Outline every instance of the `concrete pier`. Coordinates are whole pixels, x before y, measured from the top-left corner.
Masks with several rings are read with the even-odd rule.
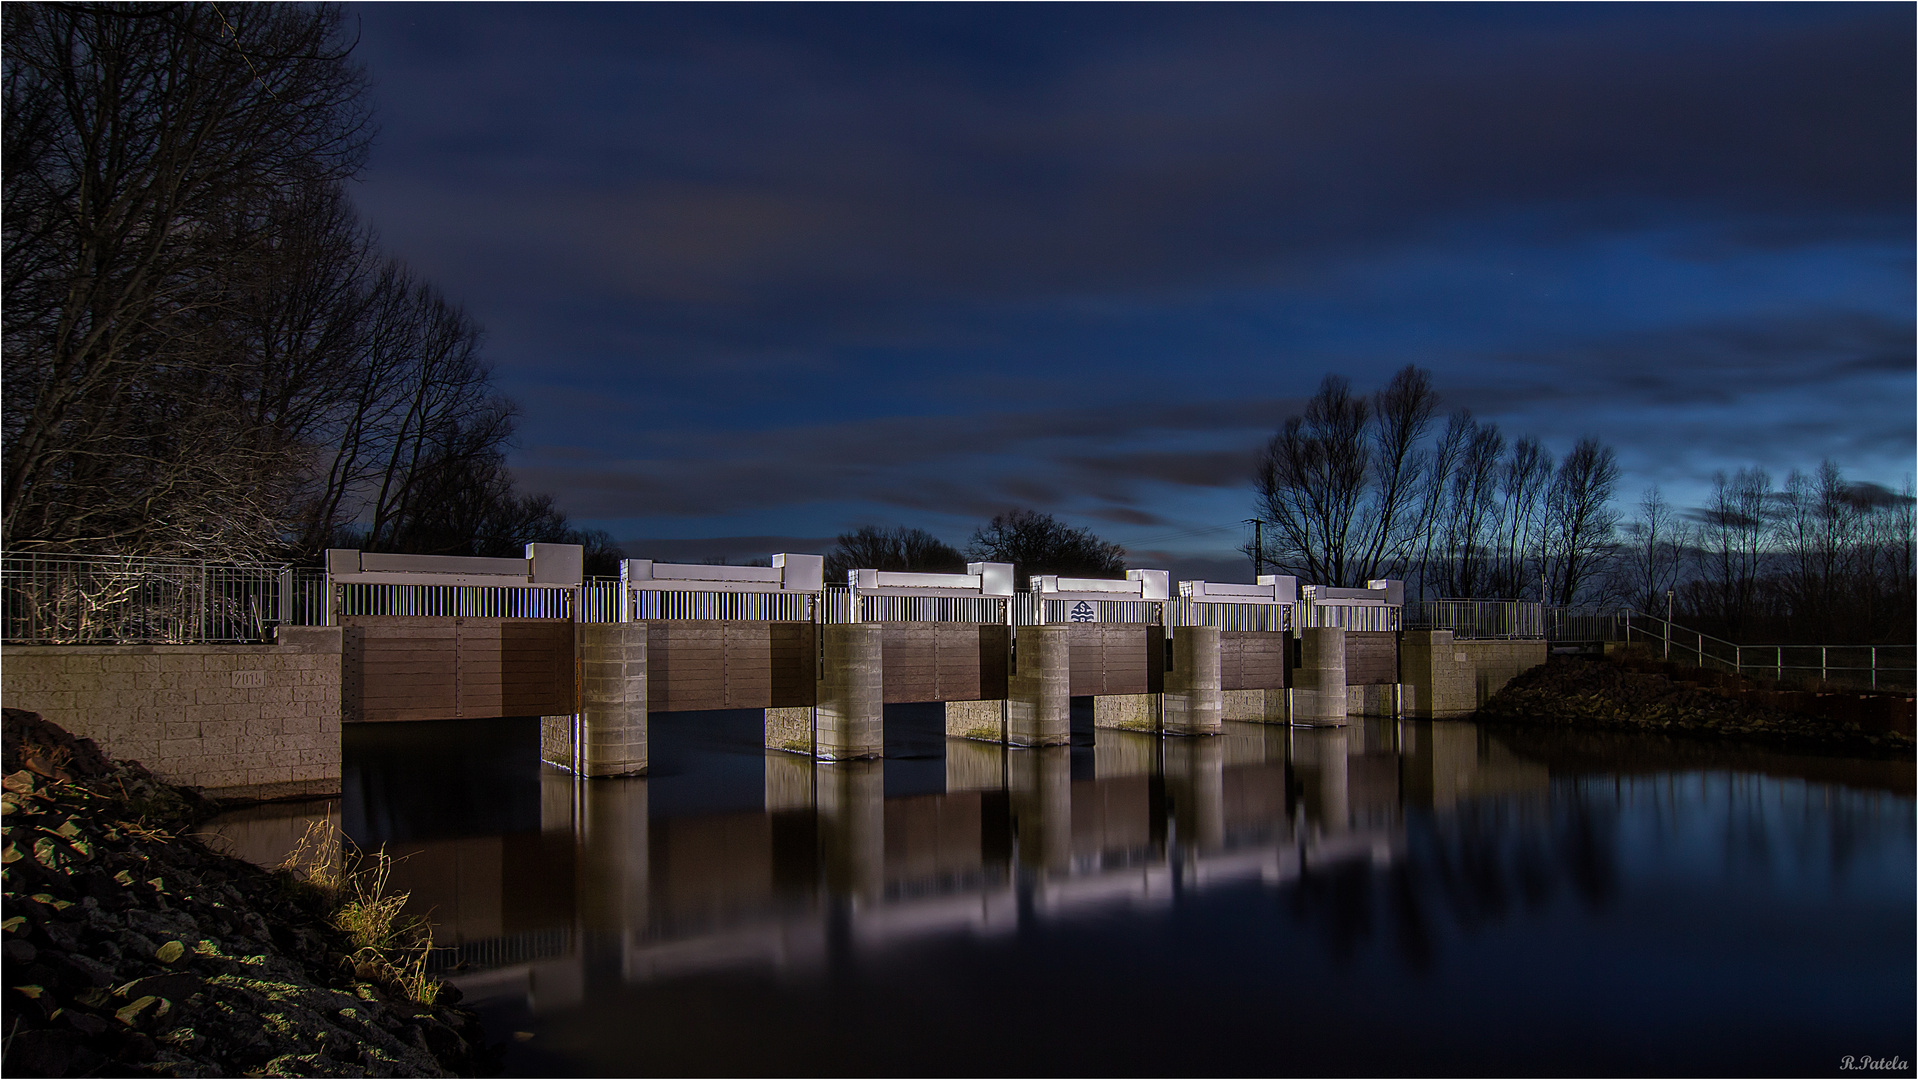
[[[541,717],[541,760],[586,777],[643,775],[648,765],[647,633],[643,623],[598,623],[578,625],[580,667],[579,712]]]
[[[622,623],[579,624],[580,651],[580,752],[578,772],[587,777],[634,775],[646,773],[648,765],[647,633],[644,624]]]
[[[1300,664],[1295,674],[1290,721],[1294,724],[1312,726],[1346,724],[1348,716],[1348,696],[1345,659],[1345,632],[1342,628],[1309,627],[1300,632]]]
[[[1011,746],[1061,746],[1069,742],[1070,692],[1070,652],[1067,626],[1029,626],[1019,628],[1016,640],[1016,669],[1008,678],[1006,740]]]
[[[1207,626],[1180,626],[1173,629],[1171,670],[1166,673],[1162,731],[1169,735],[1218,735],[1222,730],[1222,701],[1219,629]]]
[[[881,626],[877,622],[820,626],[823,637],[823,669],[819,677],[814,717],[814,754],[818,759],[831,761],[879,757],[883,754],[883,667]]]

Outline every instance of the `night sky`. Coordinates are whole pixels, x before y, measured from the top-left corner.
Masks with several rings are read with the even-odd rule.
[[[1910,5],[1203,6],[439,5],[350,6],[382,131],[355,198],[384,243],[481,322],[498,383],[524,409],[514,468],[582,525],[608,529],[636,557],[675,559],[827,550],[835,533],[864,523],[922,526],[958,545],[994,511],[1030,505],[1127,545],[1131,565],[1240,581],[1255,451],[1330,371],[1369,392],[1408,362],[1430,369],[1445,400],[1562,452],[1592,433],[1618,449],[1627,512],[1647,483],[1695,505],[1715,470],[1761,464],[1777,477],[1833,456],[1852,478],[1902,486],[1914,457],[1914,8]]]

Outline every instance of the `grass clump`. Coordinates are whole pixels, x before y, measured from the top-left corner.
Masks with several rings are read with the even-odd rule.
[[[404,914],[411,893],[393,891],[390,882],[395,861],[382,847],[367,853],[350,844],[330,820],[314,821],[279,867],[323,899],[329,924],[345,935],[353,950],[343,962],[360,979],[374,983],[411,1001],[430,1006],[438,1000],[443,984],[425,971],[433,946],[431,922]]]

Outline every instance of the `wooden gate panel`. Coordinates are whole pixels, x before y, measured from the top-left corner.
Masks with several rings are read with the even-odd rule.
[[[1067,629],[1070,654],[1070,695],[1075,696],[1159,693],[1163,687],[1163,631],[1161,627],[1142,624],[1121,624],[1108,626],[1072,626]]]
[[[995,699],[1003,696],[1007,629],[1001,625],[900,622],[882,625],[883,700],[890,703]]]
[[[650,711],[683,711],[804,706],[813,704],[816,662],[813,628],[807,623],[709,620],[650,621],[648,625],[648,706]]]
[[[1268,689],[1282,689],[1289,685],[1291,637],[1284,631],[1220,631],[1221,688],[1225,690]]]
[[[351,616],[342,620],[346,648],[343,660],[343,711],[348,721],[372,722],[567,714],[576,706],[573,625],[569,620],[440,617]]]
[[[1365,685],[1398,683],[1398,634],[1390,631],[1346,631],[1345,639],[1346,685]]]
[[[818,661],[813,627],[810,623],[780,622],[769,624],[770,707],[780,708],[807,707],[815,704]]]
[[[725,708],[724,639],[722,623],[706,620],[656,621],[648,623],[647,671],[649,711],[693,711]]]
[[[724,671],[723,678],[722,708],[768,708],[771,703],[771,653],[770,622],[730,622],[725,624],[722,638]]]

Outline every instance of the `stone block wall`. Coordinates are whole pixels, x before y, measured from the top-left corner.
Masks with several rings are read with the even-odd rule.
[[[1290,724],[1290,691],[1285,689],[1226,690],[1221,693],[1223,719],[1274,724]]]
[[[1160,731],[1160,696],[1153,694],[1130,695],[1100,695],[1093,698],[1095,728],[1147,732]]]
[[[161,778],[224,798],[274,798],[338,794],[341,776],[341,632],[336,628],[283,628],[275,645],[6,646],[0,653],[0,697],[8,707],[34,711],[78,736],[94,739],[109,756],[139,761]]]
[[[1347,690],[1347,702],[1346,711],[1348,716],[1381,717],[1398,717],[1401,713],[1400,685],[1396,683],[1376,683],[1363,685],[1348,685]]]
[[[1472,640],[1455,643],[1455,649],[1465,652],[1474,670],[1474,710],[1502,688],[1517,675],[1548,662],[1549,644],[1543,640]]]
[[[1519,673],[1547,662],[1548,646],[1544,640],[1455,640],[1450,630],[1407,631],[1402,640],[1401,663],[1406,685],[1405,715],[1429,720],[1466,717]]]
[[[1001,743],[1004,739],[1006,704],[1003,698],[973,701],[950,701],[944,703],[946,735],[950,738],[962,738]]]

